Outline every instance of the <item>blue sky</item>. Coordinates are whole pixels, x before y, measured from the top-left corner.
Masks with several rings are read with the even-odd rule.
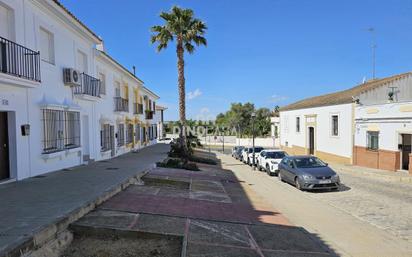
[[[205,117],[213,117],[220,112],[226,111],[232,102],[253,102],[258,107],[272,108],[276,105],[284,105],[307,97],[349,88],[362,81],[364,77],[371,78],[371,34],[366,30],[370,27],[374,27],[377,47],[376,68],[377,77],[383,77],[412,70],[412,1],[340,0],[194,0],[179,1],[157,0],[62,0],[63,4],[94,31],[104,39],[107,52],[127,67],[136,66],[137,74],[147,85],[161,96],[160,102],[169,108],[165,115],[166,120],[178,119],[177,79],[175,47],[173,43],[165,52],[157,53],[154,46],[150,44],[150,26],[163,23],[158,16],[161,11],[167,11],[174,5],[193,9],[196,16],[205,21],[209,28],[207,33],[208,47],[199,48],[193,56],[186,56],[186,69],[187,113],[188,118]]]

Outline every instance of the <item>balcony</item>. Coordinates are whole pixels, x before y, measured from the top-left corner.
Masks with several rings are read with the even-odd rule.
[[[40,71],[40,52],[37,52],[20,45],[2,37],[0,37],[0,73],[8,74],[9,75],[28,80],[35,82],[41,82]]]
[[[128,112],[129,110],[129,106],[128,99],[125,99],[121,97],[114,97],[115,109],[116,112]]]
[[[146,120],[150,120],[154,118],[153,117],[154,112],[153,111],[147,110],[145,113],[145,118]]]
[[[134,103],[133,106],[134,104],[134,114],[143,114],[143,104]]]
[[[84,73],[81,73],[81,81],[80,79],[81,85],[73,88],[74,92],[74,94],[79,95],[85,95],[95,97],[100,97],[101,91],[101,81],[98,79]]]

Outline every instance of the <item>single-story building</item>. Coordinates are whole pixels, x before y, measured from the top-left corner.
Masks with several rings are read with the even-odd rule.
[[[394,79],[388,80],[376,87],[364,91],[358,96],[355,111],[355,124],[356,128],[355,132],[354,159],[354,164],[362,166],[393,171],[404,170],[412,174],[412,158],[411,154],[412,132],[412,73],[406,73],[398,76]]]
[[[389,169],[384,165],[374,165],[370,163],[377,163],[375,159],[371,160],[367,158],[377,158],[365,154],[366,144],[366,134],[371,128],[362,131],[363,116],[357,116],[366,105],[377,103],[383,104],[379,94],[388,96],[388,90],[396,89],[396,99],[405,99],[400,97],[402,93],[400,84],[404,85],[404,90],[412,92],[410,72],[385,78],[368,81],[349,89],[329,94],[313,97],[296,102],[280,108],[280,147],[291,154],[310,154],[315,155],[328,162],[347,164],[354,164],[377,168]],[[394,124],[396,116],[405,118],[390,111],[385,116]],[[395,136],[391,139],[397,146],[401,140]],[[382,150],[395,150],[393,147],[389,149],[385,146]],[[379,161],[386,163],[385,156]],[[410,107],[402,107],[403,111]],[[408,106],[404,103],[396,104]],[[391,167],[397,166],[394,162]],[[403,140],[407,142],[408,136]],[[399,129],[401,136],[403,132]],[[397,159],[394,156],[391,160]],[[385,134],[385,138],[390,136]],[[383,110],[380,115],[384,114]]]

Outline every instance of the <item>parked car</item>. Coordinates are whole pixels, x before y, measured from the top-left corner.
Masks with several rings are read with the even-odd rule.
[[[234,156],[235,159],[240,160],[242,153],[242,152],[244,148],[245,147],[242,146],[238,147],[233,156]]]
[[[240,150],[244,148],[243,146],[234,146],[232,149],[232,153],[231,156],[236,158],[236,156],[235,156],[238,150],[240,149]]]
[[[172,140],[171,138],[162,138],[157,140],[162,143],[169,144],[173,141]]]
[[[246,163],[250,165],[251,167],[253,164],[253,148],[254,147],[250,148],[248,155],[248,158]],[[257,159],[257,158],[259,154],[263,149],[264,151],[264,148],[262,147],[256,147],[255,145],[254,150],[255,148],[254,152],[255,162],[254,162],[256,167]]]
[[[243,163],[247,163],[249,156],[249,152],[250,154],[252,150],[253,149],[249,147],[245,147],[242,151],[242,155],[240,159]]]
[[[266,171],[269,175],[277,175],[279,170],[278,165],[281,161],[287,154],[285,151],[281,150],[262,150],[258,156],[257,165],[258,169]]]
[[[299,190],[306,190],[323,189],[338,190],[340,183],[340,179],[336,172],[331,169],[328,164],[322,161],[318,158],[313,156],[288,156],[283,158],[279,166],[279,171],[278,176],[279,180],[288,182],[295,185]]]

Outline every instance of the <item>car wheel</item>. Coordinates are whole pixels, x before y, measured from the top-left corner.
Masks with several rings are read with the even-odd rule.
[[[278,176],[279,181],[284,182],[282,173],[279,171]]]
[[[298,178],[296,176],[295,181],[295,186],[298,190],[303,191],[301,183],[300,183]]]
[[[271,175],[270,168],[270,167],[267,163],[266,168],[266,173],[270,176]]]

